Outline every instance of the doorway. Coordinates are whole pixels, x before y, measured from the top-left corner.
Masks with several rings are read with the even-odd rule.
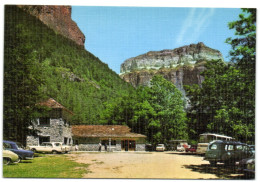
[[[124,151],[135,151],[136,143],[136,141],[134,140],[121,140],[121,150]]]
[[[39,145],[40,145],[44,142],[50,142],[50,136],[39,136]]]

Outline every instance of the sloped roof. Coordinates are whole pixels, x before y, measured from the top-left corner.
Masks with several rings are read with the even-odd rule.
[[[122,137],[129,138],[145,138],[146,136],[141,134],[133,133],[131,132],[129,127],[128,126],[120,125],[72,125],[72,134],[77,137],[111,137],[118,138]]]
[[[52,98],[49,98],[49,99],[42,102],[38,103],[39,105],[48,107],[54,109],[59,109],[57,108],[63,109],[73,115],[74,113],[66,108],[62,105]]]

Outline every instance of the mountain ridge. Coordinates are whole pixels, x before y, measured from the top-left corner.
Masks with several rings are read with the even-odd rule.
[[[36,17],[50,28],[64,36],[72,40],[78,44],[79,45],[84,46],[85,42],[85,36],[81,31],[77,25],[71,18],[71,13],[72,9],[71,6],[63,6],[37,5],[18,5],[18,7]]]
[[[180,65],[189,64],[193,64],[193,65],[201,61],[205,60],[216,59],[220,59],[224,60],[222,55],[220,51],[211,48],[206,46],[204,43],[200,42],[197,44],[192,44],[173,49],[167,49],[159,51],[150,51],[144,54],[133,57],[126,60],[121,64],[120,74],[122,75],[123,74],[138,70],[145,69],[157,69],[157,70],[164,67],[169,68],[176,67]]]

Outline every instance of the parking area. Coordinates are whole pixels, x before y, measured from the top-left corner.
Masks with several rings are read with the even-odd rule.
[[[91,172],[89,172],[82,177],[85,178],[142,178],[165,179],[247,179],[248,177],[240,173],[236,166],[225,166],[219,163],[216,167],[210,166],[208,161],[203,160],[203,157],[198,155],[182,152],[115,152],[111,153],[105,152],[97,153],[99,152],[79,152],[77,153],[72,153],[67,155],[73,160],[79,163],[90,164],[88,168]]]

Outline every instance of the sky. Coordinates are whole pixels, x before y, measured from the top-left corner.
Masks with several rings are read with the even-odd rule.
[[[223,55],[225,61],[229,61],[228,54],[231,46],[225,43],[226,38],[234,36],[234,30],[228,29],[228,22],[237,20],[241,9],[237,8],[185,8],[163,7],[137,7],[79,6],[72,6],[72,18],[77,24],[86,37],[85,44],[85,49],[89,51],[99,58],[103,62],[108,64],[111,69],[117,73],[120,73],[120,66],[125,60],[145,53],[151,51],[159,51],[165,49],[172,49],[187,45],[194,43],[202,42],[207,46],[220,51]]]

